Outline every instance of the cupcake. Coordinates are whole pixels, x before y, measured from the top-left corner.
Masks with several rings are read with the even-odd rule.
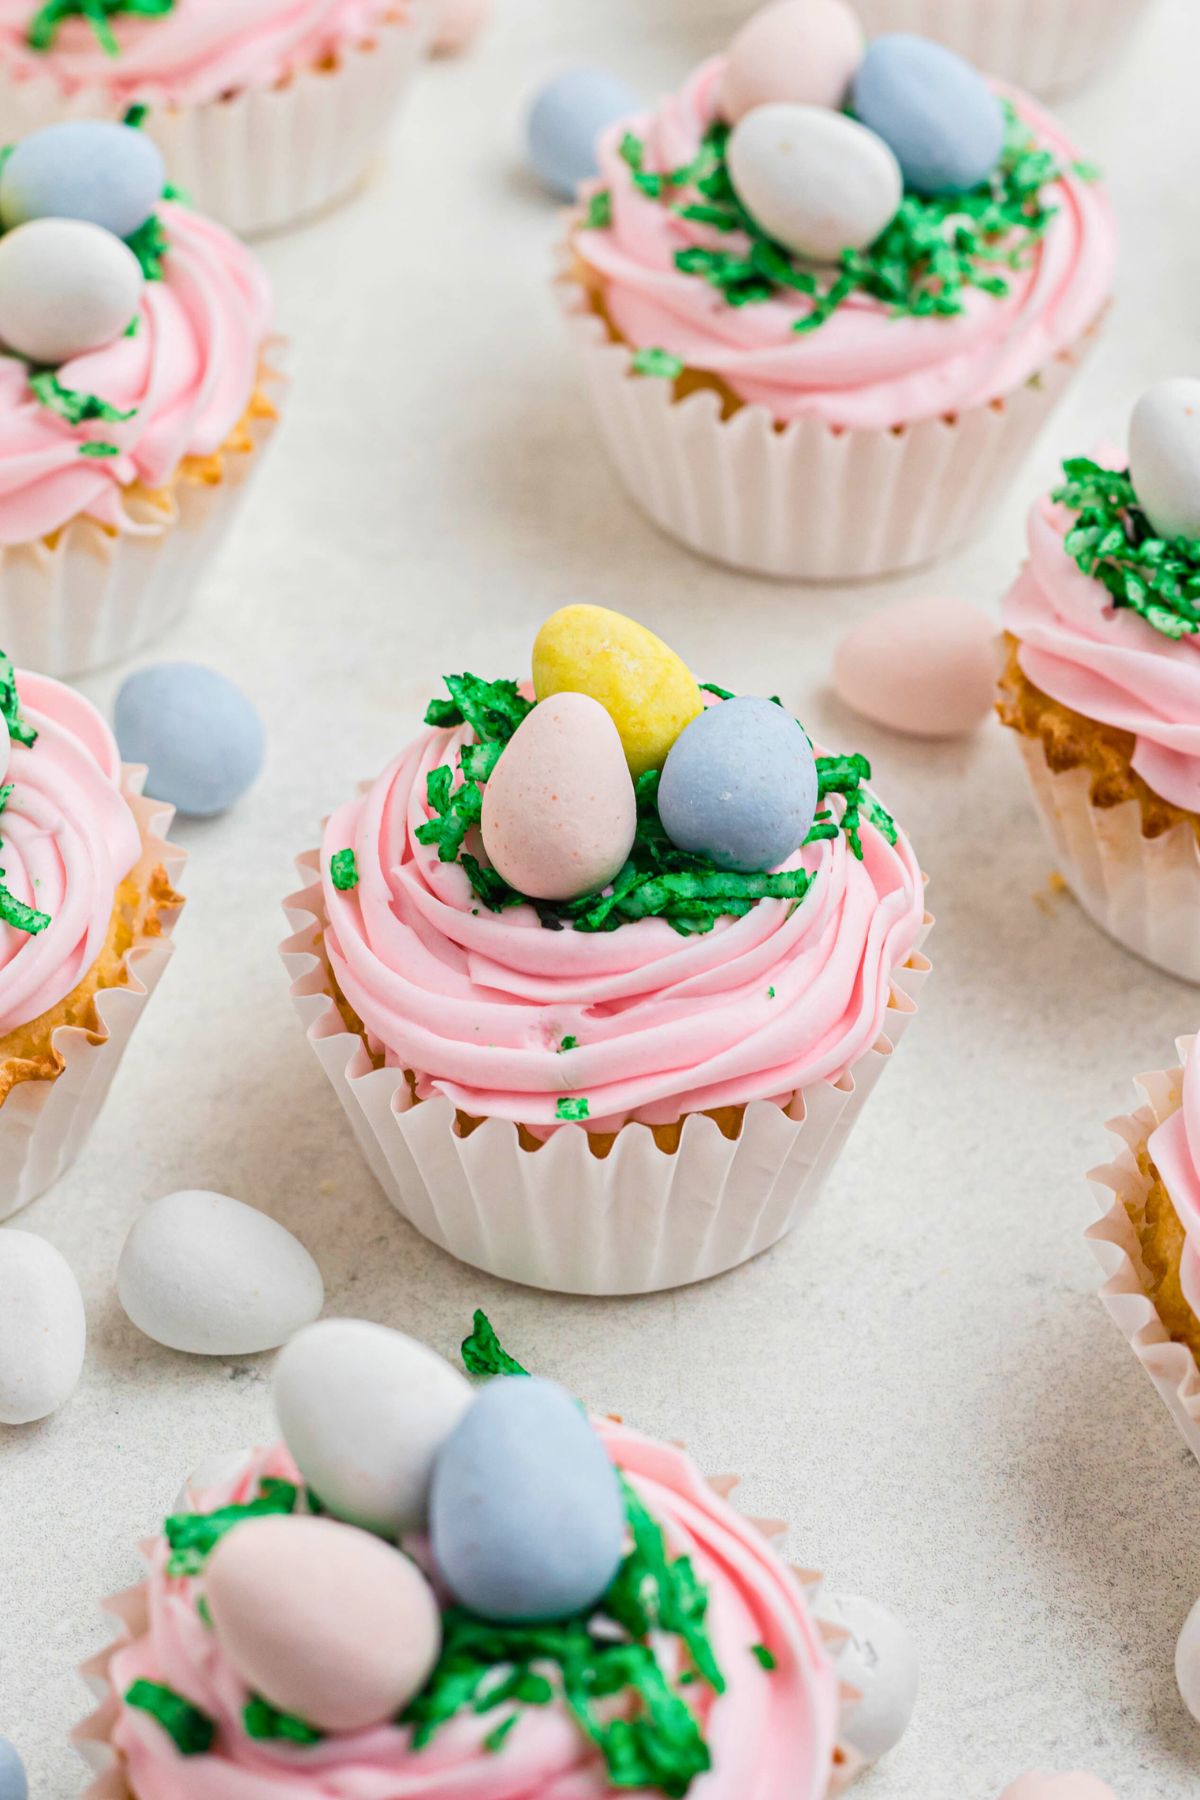
[[[944,44],[997,77],[1043,94],[1060,92],[1091,80],[1114,62],[1148,8],[1151,0],[853,0],[854,7],[871,38],[890,32],[919,32]]]
[[[226,231],[164,193],[162,159],[153,143],[135,126],[87,121],[47,128],[4,154],[0,177],[0,638],[18,662],[55,675],[76,675],[131,652],[174,624],[227,528],[276,418],[267,354],[272,308],[266,277],[248,251]]]
[[[121,765],[113,736],[93,706],[76,692],[43,675],[18,671],[0,654],[0,709],[5,723],[0,828],[0,1219],[8,1216],[50,1186],[74,1161],[108,1092],[128,1039],[170,957],[170,936],[181,901],[172,887],[183,857],[163,840],[171,810],[140,797],[145,770]]]
[[[194,0],[131,0],[92,7],[81,0],[0,0],[0,132],[14,139],[50,123],[88,117],[120,119],[131,106],[149,109],[145,128],[162,149],[170,175],[197,207],[243,235],[281,229],[347,198],[360,183],[384,139],[396,103],[425,47],[434,14],[432,0]]]
[[[811,1602],[816,1577],[789,1570],[768,1541],[784,1527],[742,1519],[727,1500],[734,1479],[705,1480],[682,1449],[650,1440],[615,1418],[590,1419],[557,1384],[522,1371],[480,1313],[463,1353],[478,1389],[423,1345],[378,1324],[336,1319],[309,1326],[281,1353],[273,1388],[282,1441],[196,1476],[146,1552],[148,1579],[109,1602],[123,1636],[85,1669],[102,1704],[75,1737],[101,1770],[92,1795],[157,1800],[229,1791],[282,1800],[310,1792],[413,1799],[614,1800],[621,1793],[720,1800],[827,1800],[860,1761],[839,1743],[842,1720],[890,1711],[901,1731],[915,1694],[903,1653],[871,1671],[875,1694],[841,1689],[835,1655],[846,1636],[819,1623]]]
[[[452,674],[420,733],[374,781],[327,822],[322,850],[300,859],[304,889],[287,902],[295,933],[284,946],[295,1005],[388,1198],[426,1235],[466,1262],[514,1280],[561,1291],[612,1293],[664,1289],[729,1269],[779,1239],[812,1201],[909,1019],[926,974],[924,882],[912,847],[868,788],[864,757],[819,755],[781,704],[699,687],[678,656],[640,625],[600,607],[571,606],[544,624],[533,650],[533,687]]]
[[[1122,1144],[1112,1163],[1092,1171],[1091,1182],[1103,1215],[1087,1234],[1106,1277],[1101,1297],[1161,1395],[1193,1453],[1200,1459],[1200,1074],[1200,1039],[1187,1039],[1177,1045],[1181,1066],[1138,1078],[1144,1102],[1132,1115],[1110,1122],[1109,1128]]]
[[[1067,881],[1086,912],[1122,945],[1181,978],[1200,983],[1200,433],[1200,382],[1168,381],[1148,391],[1134,411],[1128,454],[1113,451],[1066,461],[1060,484],[1034,507],[1029,525],[1029,562],[1002,605],[1007,657],[997,710],[1020,744],[1037,808]]]
[[[629,491],[659,526],[694,550],[755,573],[800,579],[869,577],[909,568],[944,554],[983,524],[1077,366],[1105,310],[1115,263],[1115,230],[1108,201],[1058,125],[1022,94],[995,87],[943,47],[917,38],[888,38],[867,50],[846,7],[792,0],[755,15],[726,54],[706,63],[655,112],[621,122],[598,141],[600,179],[572,220],[559,289],[602,433]]]

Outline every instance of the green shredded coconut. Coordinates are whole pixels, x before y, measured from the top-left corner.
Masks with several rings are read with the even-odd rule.
[[[1103,585],[1116,608],[1132,610],[1162,635],[1177,641],[1200,630],[1200,539],[1164,539],[1156,533],[1139,504],[1129,473],[1106,469],[1088,458],[1077,458],[1063,462],[1065,482],[1053,492],[1053,499],[1078,515],[1076,524],[1065,534],[1064,547],[1083,573]]]
[[[120,47],[109,22],[111,18],[123,14],[147,17],[160,17],[169,14],[174,8],[175,0],[46,0],[35,12],[28,29],[27,40],[32,48],[39,51],[53,50],[60,26],[69,18],[82,17],[88,22],[105,52],[114,57],[120,55]]]
[[[90,441],[82,444],[78,447],[78,454],[84,457],[95,459],[104,459],[118,457],[121,453],[119,447],[110,443],[102,441]]]
[[[21,715],[14,668],[10,658],[0,651],[0,707],[10,740],[30,749],[37,742],[38,734]],[[33,937],[45,931],[52,922],[50,916],[18,900],[4,884],[5,870],[0,866],[0,921]],[[15,784],[8,782],[0,790],[0,814],[6,808]]]
[[[39,403],[73,426],[92,421],[124,422],[134,417],[138,409],[121,410],[95,395],[65,387],[52,369],[42,369],[30,375],[29,386]]]
[[[678,378],[685,366],[682,358],[661,348],[650,347],[637,350],[630,361],[635,373],[645,376],[673,380]]]
[[[575,1035],[568,1034],[562,1038],[561,1042],[558,1047],[558,1051],[560,1054],[577,1047],[579,1040]]]
[[[610,190],[599,190],[590,196],[586,213],[586,224],[589,229],[606,229],[612,224],[612,196]]]
[[[752,1653],[763,1669],[769,1673],[775,1671],[778,1667],[778,1661],[773,1652],[764,1644],[759,1643],[751,1646]]]
[[[151,282],[163,279],[163,264],[171,246],[164,227],[157,214],[152,214],[126,241],[128,247],[139,262],[146,280]]]
[[[768,998],[773,999],[776,997],[776,990],[774,986],[770,986],[767,991]]]
[[[525,1376],[529,1372],[503,1348],[488,1317],[480,1308],[474,1312],[472,1334],[462,1343],[461,1352],[464,1365],[470,1374],[482,1377],[509,1376]]]
[[[26,722],[21,714],[14,667],[10,658],[0,650],[0,713],[5,721],[10,739],[27,748],[32,748],[38,738],[38,732]]]
[[[586,1097],[561,1097],[556,1102],[555,1112],[557,1120],[569,1122],[578,1122],[588,1118],[590,1112],[589,1103]]]
[[[258,1498],[250,1502],[225,1506],[209,1514],[185,1513],[170,1516],[165,1520],[164,1531],[171,1553],[167,1565],[167,1574],[172,1577],[197,1575],[202,1571],[212,1551],[229,1530],[246,1519],[265,1516],[292,1514],[296,1509],[300,1491],[293,1483],[274,1478],[264,1478],[260,1483]]]
[[[147,104],[138,102],[129,106],[123,116],[122,123],[132,129],[140,129],[144,124],[150,110]]]
[[[494,1754],[500,1751],[518,1722],[519,1714],[513,1713],[484,1738],[483,1745],[486,1752]]]
[[[202,1623],[209,1629],[213,1629],[213,1622],[207,1598],[202,1594],[196,1600],[196,1612]]]
[[[310,1746],[322,1741],[325,1734],[296,1716],[279,1711],[261,1696],[255,1695],[246,1704],[243,1714],[243,1722],[248,1735],[257,1740],[283,1740],[306,1746]]]
[[[138,1678],[125,1693],[125,1703],[153,1716],[173,1740],[182,1756],[203,1755],[210,1750],[216,1736],[216,1724],[209,1716],[164,1684]]]
[[[357,887],[359,878],[355,851],[351,848],[345,848],[332,855],[330,862],[330,874],[333,885],[338,891],[351,891]]]

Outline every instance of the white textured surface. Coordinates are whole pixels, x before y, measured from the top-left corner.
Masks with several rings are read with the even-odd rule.
[[[767,587],[696,562],[658,537],[621,495],[576,395],[560,322],[542,282],[556,223],[514,170],[517,111],[529,86],[564,60],[620,65],[651,92],[668,84],[739,9],[694,0],[510,0],[468,60],[433,67],[415,90],[390,166],[348,211],[267,249],[296,348],[292,415],[218,572],[165,653],[207,657],[256,694],[272,732],[265,782],[228,820],[179,832],[192,854],[178,951],[86,1155],[57,1191],[20,1216],[69,1255],[89,1300],[90,1356],[78,1394],[49,1424],[0,1434],[0,1724],[30,1759],[38,1800],[73,1800],[82,1774],[62,1739],[87,1702],[70,1671],[105,1635],[94,1601],[137,1575],[136,1546],[202,1456],[248,1443],[268,1428],[267,1358],[200,1364],[148,1344],[121,1315],[111,1283],[122,1240],[145,1197],[206,1185],[270,1209],[314,1250],[328,1283],[329,1307],[397,1324],[450,1352],[480,1302],[525,1361],[653,1432],[686,1438],[709,1468],[744,1470],[749,1508],[794,1520],[793,1551],[844,1589],[877,1596],[913,1623],[925,1682],[910,1736],[858,1790],[865,1800],[991,1800],[1025,1767],[1092,1767],[1126,1800],[1185,1800],[1200,1781],[1200,1732],[1180,1703],[1171,1669],[1176,1637],[1200,1587],[1200,1473],[1095,1296],[1084,1171],[1109,1153],[1102,1120],[1132,1106],[1131,1074],[1168,1063],[1174,1038],[1197,1027],[1197,994],[1125,957],[1047,887],[1049,870],[1014,747],[993,729],[968,747],[928,747],[855,723],[824,690],[833,642],[871,603],[870,593]],[[395,750],[446,667],[519,672],[540,617],[570,596],[622,606],[666,634],[708,679],[785,695],[826,739],[865,748],[933,874],[935,971],[915,1027],[812,1218],[766,1258],[709,1286],[656,1300],[572,1303],[505,1287],[455,1267],[403,1224],[372,1182],[292,1011],[276,950],[295,852],[311,844],[318,818]],[[1194,91],[1200,20],[1195,0],[1163,0],[1120,73],[1064,109],[1084,145],[1111,168],[1128,240],[1114,327],[1007,512],[976,550],[889,593],[937,587],[993,606],[1021,553],[1021,509],[1063,450],[1117,428],[1141,385],[1197,366],[1200,124]]]

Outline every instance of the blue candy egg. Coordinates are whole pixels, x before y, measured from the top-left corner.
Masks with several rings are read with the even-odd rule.
[[[27,137],[16,146],[0,174],[0,220],[6,230],[39,218],[62,217],[93,223],[126,240],[152,215],[162,194],[166,171],[160,150],[143,131],[114,122],[81,120],[52,125]]]
[[[607,1590],[621,1562],[627,1521],[619,1480],[598,1436],[563,1388],[539,1378],[501,1377],[486,1385],[439,1452],[431,1488],[430,1531],[435,1564],[457,1600],[471,1611],[494,1621],[540,1621],[565,1618],[590,1610]]]
[[[161,663],[134,673],[124,682],[116,699],[114,725],[123,761],[148,765],[147,793],[174,805],[181,814],[202,818],[220,815],[247,791],[262,770],[266,738],[258,713],[248,698],[226,677],[198,663]]]
[[[527,142],[532,165],[543,186],[558,199],[574,200],[580,183],[597,175],[596,142],[600,132],[618,120],[636,113],[640,104],[637,94],[619,78],[601,69],[583,67],[561,73],[539,90],[527,118]]]
[[[28,1783],[23,1761],[14,1746],[6,1739],[0,1737],[0,1800],[28,1800]]]
[[[1004,146],[1006,126],[1001,102],[979,73],[956,53],[927,39],[909,33],[882,36],[869,46],[852,84],[852,106],[859,120],[888,144],[899,162],[908,187],[922,194],[965,192],[979,185],[995,168]]]
[[[662,773],[658,795],[659,817],[668,836],[679,849],[708,856],[720,868],[741,872],[762,872],[777,869],[801,846],[812,825],[818,803],[818,781],[813,750],[803,730],[784,708],[773,701],[747,697],[728,700],[707,709],[687,726],[670,751]]]

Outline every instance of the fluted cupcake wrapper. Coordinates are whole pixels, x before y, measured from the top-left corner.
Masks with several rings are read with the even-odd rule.
[[[368,41],[345,48],[328,64],[307,69],[272,87],[249,88],[196,105],[151,104],[144,128],[163,150],[170,178],[197,208],[246,237],[291,226],[344,200],[360,185],[383,142],[394,110],[411,74],[423,57],[437,11],[433,0],[402,0],[405,12],[381,23]],[[85,89],[66,95],[49,67],[44,75],[26,80],[0,79],[0,136],[7,142],[61,119],[112,115],[114,106],[101,89]]]
[[[316,851],[297,860],[305,886],[284,903],[294,931],[281,947],[295,1005],[308,1038],[347,1114],[364,1155],[389,1200],[421,1233],[460,1260],[505,1279],[556,1292],[609,1295],[662,1291],[727,1271],[776,1243],[811,1207],[854,1124],[913,1015],[930,966],[919,947],[895,975],[884,1027],[875,1045],[837,1082],[819,1081],[798,1093],[788,1108],[764,1101],[747,1105],[737,1139],[728,1139],[711,1118],[697,1113],[685,1119],[675,1152],[661,1150],[647,1125],[627,1123],[604,1158],[592,1154],[587,1131],[571,1124],[559,1128],[535,1152],[523,1148],[513,1123],[492,1118],[464,1137],[457,1129],[455,1108],[442,1096],[415,1102],[403,1070],[374,1067],[362,1035],[346,1030],[322,948],[326,919]]]
[[[1149,4],[1149,0],[985,0],[852,0],[870,38],[893,32],[914,33],[941,41],[985,73],[1043,95],[1058,93],[1092,79],[1113,59]]]
[[[1135,799],[1107,808],[1094,805],[1090,796],[1092,777],[1085,767],[1057,773],[1049,767],[1041,739],[1017,733],[1033,798],[1065,880],[1088,916],[1120,945],[1180,979],[1200,984],[1200,839],[1186,821],[1156,838],[1144,835],[1140,803]]]
[[[1200,1461],[1200,1368],[1190,1348],[1173,1341],[1148,1292],[1138,1241],[1126,1207],[1144,1200],[1148,1185],[1136,1157],[1154,1131],[1179,1108],[1184,1068],[1191,1040],[1178,1039],[1179,1067],[1141,1076],[1136,1080],[1145,1102],[1133,1114],[1109,1120],[1108,1128],[1122,1143],[1114,1159],[1088,1173],[1102,1215],[1085,1233],[1105,1278],[1099,1296],[1161,1397],[1192,1454]]]
[[[800,419],[780,428],[764,406],[747,404],[725,421],[717,392],[703,389],[677,401],[672,381],[633,373],[631,348],[612,339],[582,285],[565,272],[555,284],[601,434],[629,494],[659,528],[697,553],[754,574],[798,581],[866,579],[920,566],[944,555],[982,529],[1086,354],[1098,325],[1014,393],[996,402],[897,429],[834,429],[818,419]]]

